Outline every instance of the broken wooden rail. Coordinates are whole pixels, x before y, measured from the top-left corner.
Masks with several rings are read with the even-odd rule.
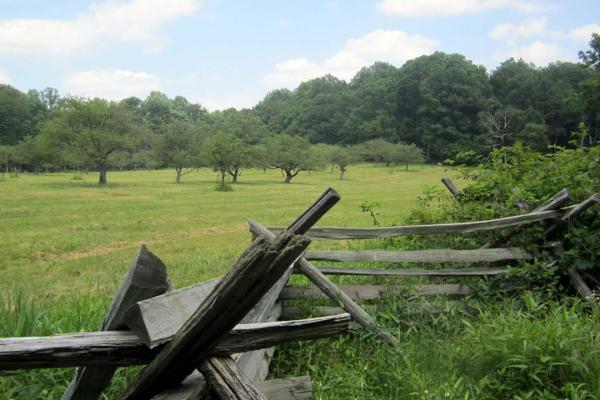
[[[541,221],[554,219],[562,216],[564,212],[560,210],[549,210],[545,211],[537,211],[526,214],[488,220],[454,223],[419,225],[366,228],[353,228],[319,227],[312,228],[305,234],[312,239],[340,240],[353,239],[366,239],[391,238],[400,236],[421,235],[447,234],[452,233],[468,233],[493,230],[533,223]],[[272,227],[268,230],[276,234],[284,229],[280,227]]]
[[[86,366],[109,366],[113,367],[146,364],[154,358],[161,348],[150,349],[136,333],[129,331],[106,331],[104,332],[86,332],[40,337],[24,337],[0,339],[0,370],[14,369],[55,368]],[[287,321],[281,321],[262,323],[239,324],[227,334],[222,339],[211,351],[211,355],[220,356],[266,348],[290,342],[318,339],[341,335],[347,332],[351,315],[342,313],[334,316]]]

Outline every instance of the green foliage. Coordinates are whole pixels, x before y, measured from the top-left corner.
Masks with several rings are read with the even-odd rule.
[[[161,132],[156,136],[156,143],[154,147],[154,156],[160,165],[165,165],[175,169],[176,173],[176,183],[180,183],[180,177],[192,171],[201,165],[201,146],[202,140],[201,133],[198,128],[189,123],[180,121],[177,121],[166,124],[161,128]]]
[[[302,137],[281,134],[270,137],[265,143],[269,157],[269,163],[271,168],[276,168],[282,170],[285,174],[285,178],[284,182],[288,183],[302,171],[309,171],[321,168],[325,165],[326,161],[323,156],[323,152],[314,151],[308,140]]]

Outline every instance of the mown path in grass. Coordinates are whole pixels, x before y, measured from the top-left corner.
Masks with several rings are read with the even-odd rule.
[[[381,206],[381,216],[385,222],[399,221],[415,204],[417,197],[426,185],[441,187],[440,179],[445,173],[444,168],[432,166],[413,166],[407,171],[399,167],[351,166],[343,181],[327,171],[300,174],[291,184],[283,184],[280,171],[245,170],[232,192],[216,192],[216,173],[206,169],[184,176],[182,184],[175,184],[173,170],[110,172],[107,187],[98,187],[96,173],[80,175],[70,173],[6,176],[0,181],[0,290],[18,285],[28,292],[35,292],[38,299],[83,294],[109,296],[113,293],[138,246],[144,243],[168,264],[170,277],[179,288],[224,272],[249,241],[246,220],[249,216],[267,225],[286,225],[328,186],[332,186],[342,194],[342,201],[322,220],[321,225],[338,226],[370,226],[372,220],[358,208],[360,203],[377,201]]]

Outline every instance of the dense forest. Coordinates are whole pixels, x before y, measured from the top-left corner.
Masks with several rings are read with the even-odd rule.
[[[180,96],[169,98],[161,92],[153,92],[145,99],[131,97],[118,102],[61,95],[56,89],[30,90],[26,94],[8,85],[0,85],[0,161],[3,171],[74,169],[100,171],[99,183],[106,183],[106,173],[111,168],[175,168],[177,182],[187,173],[200,166],[210,166],[220,173],[222,183],[229,175],[234,183],[243,167],[280,168],[287,183],[300,172],[331,164],[339,168],[341,179],[348,164],[359,160],[403,164],[426,161],[441,162],[451,159],[465,163],[474,162],[494,149],[520,142],[540,151],[552,151],[553,146],[586,147],[597,143],[600,129],[600,35],[593,34],[589,50],[580,52],[581,63],[556,62],[542,68],[511,58],[489,72],[460,55],[440,52],[410,60],[400,67],[381,62],[363,68],[348,82],[329,75],[303,82],[295,90],[281,89],[270,92],[252,109],[211,111]]]

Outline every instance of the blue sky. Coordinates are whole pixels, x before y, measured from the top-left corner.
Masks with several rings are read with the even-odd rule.
[[[182,95],[211,109],[252,106],[270,90],[281,87],[295,88],[300,81],[330,73],[348,81],[361,66],[380,60],[399,66],[409,59],[439,50],[463,55],[491,70],[508,57],[522,58],[541,66],[556,60],[576,61],[578,50],[585,49],[592,32],[600,32],[600,5],[597,0],[548,1],[526,0],[363,0],[285,1],[165,0],[82,1],[0,0],[0,83],[8,83],[24,91],[31,88],[56,87],[63,93],[119,99],[132,95],[144,97],[152,90],[160,90],[171,96]]]

